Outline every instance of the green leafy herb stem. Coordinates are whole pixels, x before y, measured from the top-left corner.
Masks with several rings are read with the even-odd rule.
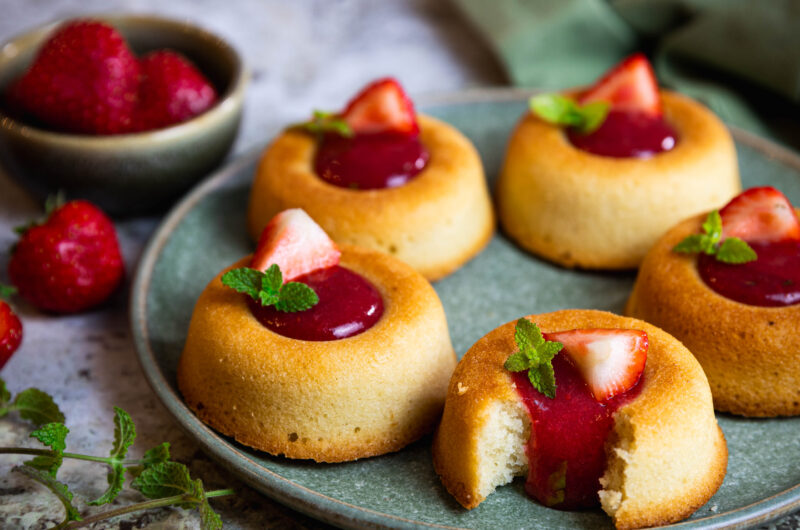
[[[225,489],[206,492],[200,479],[192,479],[186,466],[170,460],[169,443],[165,442],[149,450],[139,459],[129,459],[126,454],[136,437],[135,425],[129,414],[120,408],[114,407],[114,441],[108,457],[66,452],[66,440],[69,430],[63,423],[63,415],[49,395],[37,389],[29,389],[18,394],[13,401],[4,381],[0,379],[0,417],[16,409],[23,419],[27,419],[39,427],[29,434],[48,448],[44,449],[21,447],[0,447],[0,454],[20,454],[35,457],[12,469],[46,486],[65,507],[65,518],[56,528],[81,528],[102,520],[136,511],[170,505],[199,510],[202,529],[207,530],[222,529],[222,521],[207,502],[209,498],[234,494],[233,490]],[[133,479],[132,486],[151,500],[100,513],[84,518],[73,504],[73,494],[65,484],[57,480],[56,476],[64,458],[101,463],[108,466],[108,489],[98,498],[87,503],[91,505],[111,504],[123,488],[126,470]]]
[[[703,234],[690,234],[673,248],[674,252],[691,254],[700,253],[714,256],[716,260],[731,264],[741,264],[756,260],[757,256],[754,250],[743,240],[737,237],[729,237],[722,240],[723,227],[721,217],[717,209],[709,213],[702,225]]]
[[[556,394],[556,386],[554,372],[552,365],[552,359],[563,347],[562,343],[545,340],[537,324],[532,322],[525,318],[521,318],[516,322],[515,333],[515,341],[519,350],[509,356],[504,365],[505,369],[514,372],[528,370],[528,376],[531,383],[536,390],[549,398],[553,399]]]
[[[584,134],[589,134],[601,126],[608,114],[610,106],[607,102],[594,102],[583,105],[578,104],[575,100],[557,93],[548,93],[534,96],[529,100],[529,107],[534,114],[543,120],[552,124],[572,127]]]
[[[251,297],[263,306],[273,306],[278,310],[284,312],[295,312],[307,310],[319,303],[319,298],[312,288],[305,284],[298,282],[289,282],[284,285],[282,279],[282,274],[278,265],[274,263],[264,272],[245,267],[234,269],[227,272],[222,276],[222,283],[238,292],[243,293]]]

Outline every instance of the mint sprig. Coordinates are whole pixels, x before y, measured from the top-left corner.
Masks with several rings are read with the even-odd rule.
[[[200,479],[191,479],[188,468],[182,464],[170,461],[169,444],[165,442],[147,451],[141,459],[126,459],[128,448],[133,444],[136,434],[134,422],[127,412],[115,406],[114,441],[108,457],[65,452],[68,429],[61,421],[45,423],[29,434],[48,448],[0,447],[0,454],[16,454],[31,455],[35,457],[12,469],[46,486],[64,506],[66,519],[54,528],[82,528],[104,520],[141,510],[173,505],[188,509],[199,509],[202,530],[220,530],[223,522],[209,505],[208,498],[234,494],[233,490],[225,489],[206,492]],[[151,500],[110,510],[82,518],[73,501],[74,496],[67,485],[57,480],[56,476],[64,458],[100,463],[109,466],[108,480],[109,486],[102,496],[88,504],[98,505],[113,502],[123,487],[126,468],[134,479],[131,485]],[[20,393],[13,402],[4,381],[0,378],[0,405],[3,411],[18,410],[23,417],[34,422],[60,413],[51,396],[37,389],[29,389]],[[22,402],[24,407],[12,408],[16,402]]]
[[[534,96],[530,98],[529,103],[530,110],[541,119],[552,124],[572,127],[584,134],[591,133],[601,126],[610,110],[610,104],[601,101],[580,105],[573,99],[557,93],[548,93]]]
[[[337,134],[344,137],[349,138],[354,136],[354,132],[347,122],[340,115],[336,113],[317,110],[314,110],[312,119],[306,122],[296,123],[289,126],[290,129],[299,130],[318,135],[329,133]]]
[[[12,402],[11,395],[7,389],[4,381],[0,380],[0,417],[4,416],[13,411],[18,412],[21,418],[28,420],[38,426],[48,423],[64,423],[64,416],[53,400],[51,396],[35,388],[31,388],[23,391],[17,394]]]
[[[556,386],[554,373],[552,365],[552,359],[563,347],[562,343],[545,340],[537,324],[521,317],[516,323],[515,332],[515,341],[519,350],[509,356],[503,365],[505,369],[514,372],[528,370],[528,376],[531,383],[536,390],[552,400],[556,394]]]
[[[722,234],[723,228],[721,216],[717,209],[709,213],[702,225],[703,234],[692,234],[686,237],[673,248],[674,252],[691,254],[700,253],[714,256],[716,260],[731,264],[741,264],[756,260],[758,255],[745,241],[737,237],[730,237],[722,240]]]
[[[245,267],[234,269],[225,273],[222,277],[223,284],[260,302],[262,306],[273,306],[278,310],[284,312],[295,312],[307,310],[319,303],[319,298],[312,288],[300,282],[289,282],[283,285],[282,274],[278,265],[274,263],[264,272]]]

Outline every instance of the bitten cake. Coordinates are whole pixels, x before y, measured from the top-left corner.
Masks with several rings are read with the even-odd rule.
[[[800,415],[800,334],[800,225],[797,214],[786,197],[773,187],[748,189],[719,211],[693,217],[676,225],[657,242],[644,259],[625,313],[660,326],[680,340],[691,350],[707,374],[717,410],[748,416]]]
[[[497,186],[498,213],[503,230],[522,248],[565,267],[600,269],[636,268],[649,248],[669,227],[691,215],[721,206],[741,190],[733,141],[723,123],[700,104],[684,96],[659,89],[646,57],[640,54],[628,58],[589,89],[570,92],[565,95],[549,94],[532,97],[531,110],[521,118],[510,139]]]
[[[196,303],[178,370],[178,385],[187,404],[203,422],[243,444],[275,455],[326,462],[340,462],[396,451],[433,429],[441,413],[448,381],[456,362],[442,305],[430,284],[409,266],[392,257],[373,250],[343,245],[340,250],[302,210],[287,210],[268,224],[252,258],[246,257],[220,273],[209,283]]]
[[[678,340],[646,322],[599,311],[567,310],[527,317],[496,328],[473,345],[459,363],[450,381],[443,417],[435,437],[433,449],[434,465],[448,491],[468,510],[476,507],[499,486],[512,481],[515,476],[527,475],[526,492],[542,504],[560,509],[574,509],[600,505],[619,528],[635,528],[675,522],[690,515],[714,494],[724,478],[727,462],[727,446],[715,418],[708,384],[700,365]]]
[[[473,145],[456,129],[439,120],[414,113],[413,105],[395,79],[382,79],[367,87],[351,101],[343,112],[336,114],[316,113],[315,120],[289,129],[280,134],[265,151],[255,174],[248,210],[248,226],[252,237],[256,238],[270,218],[283,209],[297,207],[304,209],[338,243],[351,244],[384,252],[408,263],[431,281],[450,273],[477,254],[488,242],[494,230],[494,216],[480,159]]]

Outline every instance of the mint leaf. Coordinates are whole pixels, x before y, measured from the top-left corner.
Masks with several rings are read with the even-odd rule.
[[[223,284],[247,295],[260,302],[262,306],[274,306],[277,310],[285,312],[296,312],[306,310],[316,305],[319,301],[317,294],[308,285],[298,282],[290,282],[284,285],[282,274],[278,265],[273,263],[265,272],[247,268],[234,269],[223,275],[222,280]]]
[[[11,296],[17,293],[17,289],[13,286],[7,285],[0,283],[0,299],[4,299],[8,300]]]
[[[260,271],[245,267],[229,270],[221,278],[222,283],[238,292],[246,294],[254,298],[258,299],[258,294],[261,290],[262,280],[261,280],[263,273]]]
[[[529,106],[532,112],[544,121],[557,125],[573,127],[585,134],[593,132],[604,122],[610,107],[607,102],[595,102],[581,106],[573,99],[556,93],[534,95],[529,101]]]
[[[204,495],[203,500],[199,507],[201,519],[201,526],[202,530],[220,530],[224,527],[222,521],[218,514],[212,509]]]
[[[147,497],[155,499],[197,492],[197,486],[191,478],[187,467],[179,463],[170,461],[154,465],[144,470],[132,483],[132,487],[138,490]]]
[[[515,372],[520,371],[526,370],[530,365],[529,359],[526,355],[521,352],[517,352],[508,357],[504,364],[504,368],[509,371]]]
[[[273,294],[278,295],[283,285],[283,279],[280,267],[276,264],[272,264],[262,276],[261,288],[262,290]]]
[[[732,264],[740,264],[758,259],[755,251],[744,241],[736,237],[730,237],[720,242],[722,235],[723,228],[721,216],[718,211],[714,210],[709,213],[701,226],[704,234],[692,234],[686,237],[673,248],[673,252],[684,253],[703,253],[714,256],[719,261]]]
[[[63,457],[59,454],[52,455],[39,455],[28,461],[23,462],[24,465],[46,472],[52,477],[55,478],[60,467],[63,462]]]
[[[528,370],[528,378],[535,389],[551,399],[555,397],[556,387],[554,373],[552,366],[552,359],[564,347],[560,342],[546,341],[537,325],[524,317],[517,321],[515,329],[515,342],[520,350],[508,357],[504,364],[504,368],[513,372]]]
[[[142,459],[142,465],[133,466],[127,467],[127,472],[131,477],[135,478],[141,474],[141,472],[150,467],[168,461],[170,457],[170,446],[169,442],[165,442],[147,451],[146,451]]]
[[[5,415],[9,411],[5,408],[11,400],[11,394],[8,390],[5,381],[0,377],[0,407],[4,408],[0,413],[0,417]]]
[[[63,453],[66,447],[65,440],[69,430],[63,423],[50,423],[43,425],[38,429],[31,432],[29,436],[35,438],[45,445],[48,446],[57,453]]]
[[[66,513],[65,520],[55,528],[62,528],[68,523],[72,521],[80,521],[81,519],[79,512],[72,504],[73,495],[65,484],[61,483],[45,471],[28,466],[17,466],[12,469],[23,474],[36,481],[44,485],[54,493],[63,505]]]
[[[281,288],[279,301],[275,305],[277,310],[285,312],[294,312],[307,310],[316,305],[319,301],[318,296],[314,290],[307,285],[299,282],[289,282]]]
[[[551,363],[547,362],[533,366],[528,370],[529,379],[534,387],[541,393],[551,399],[555,398],[556,390],[554,371]]]
[[[746,242],[739,238],[733,237],[724,240],[720,246],[716,254],[716,259],[723,262],[733,264],[741,264],[756,260],[757,256],[755,252]]]
[[[707,251],[709,238],[705,235],[697,234],[693,234],[688,236],[676,245],[673,249],[674,252],[683,253],[703,253]]]
[[[122,489],[124,482],[124,471],[123,462],[127,454],[127,450],[134,441],[136,436],[135,424],[129,414],[121,408],[114,407],[115,415],[114,419],[115,429],[114,433],[115,437],[110,454],[110,469],[107,475],[108,487],[104,493],[98,498],[87,503],[91,505],[100,505],[112,502],[117,496]]]
[[[10,408],[18,411],[21,417],[32,422],[37,426],[49,423],[64,423],[64,416],[49,394],[35,388],[31,388],[18,393]]]
[[[354,136],[354,132],[347,122],[337,113],[315,110],[312,119],[308,121],[294,124],[289,126],[290,129],[298,130],[318,135],[329,133],[337,134],[348,138]]]

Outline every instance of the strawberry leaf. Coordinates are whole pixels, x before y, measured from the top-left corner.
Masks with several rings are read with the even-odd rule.
[[[0,299],[8,300],[12,296],[17,293],[16,287],[0,283]]]

